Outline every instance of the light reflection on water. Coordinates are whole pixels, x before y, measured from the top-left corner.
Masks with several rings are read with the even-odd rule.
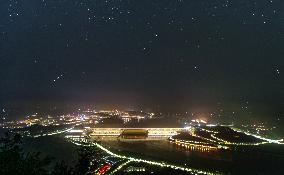
[[[145,140],[125,140],[117,139],[117,137],[101,137],[97,138],[101,143],[106,146],[115,151],[126,153],[139,157],[150,159],[155,159],[178,164],[182,165],[186,164],[191,166],[195,168],[204,168],[204,166],[210,170],[227,170],[228,168],[227,162],[231,160],[231,156],[227,152],[217,151],[219,150],[214,151],[210,151],[205,149],[190,147],[187,148],[173,144],[168,141],[166,137],[162,137],[148,138]],[[219,163],[222,163],[223,167],[221,169]]]
[[[180,165],[187,165],[193,168],[211,171],[217,171],[232,174],[273,174],[281,172],[280,174],[284,174],[284,169],[283,165],[284,157],[284,146],[281,145],[271,144],[256,146],[243,146],[233,147],[232,150],[221,150],[209,151],[190,147],[186,148],[169,142],[166,137],[147,138],[146,140],[120,140],[115,137],[103,137],[99,139],[101,143],[111,149],[112,151],[139,157],[152,160],[159,160]]]

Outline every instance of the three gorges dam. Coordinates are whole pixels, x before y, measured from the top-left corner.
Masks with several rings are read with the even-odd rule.
[[[111,137],[115,137],[123,139],[153,139],[163,137],[170,137],[176,135],[181,132],[187,131],[188,132],[192,133],[195,131],[191,128],[91,128],[87,127],[83,129],[74,129],[69,131],[68,135],[65,136],[67,137],[75,139],[77,139],[75,138],[81,139],[87,136],[94,138],[107,137],[107,136]]]

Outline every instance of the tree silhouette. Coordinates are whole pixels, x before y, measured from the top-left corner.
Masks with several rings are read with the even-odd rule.
[[[73,171],[73,169],[67,165],[64,161],[60,161],[62,162],[58,162],[55,166],[52,172],[50,173],[53,175],[70,175],[74,174]]]
[[[40,153],[30,153],[24,154],[22,148],[21,149],[22,140],[21,136],[17,134],[13,135],[9,134],[10,133],[5,133],[4,137],[0,139],[0,174],[3,175],[16,175],[14,174],[21,175],[44,175],[48,174],[47,166],[50,164],[50,158],[47,157],[43,158],[40,157]]]
[[[56,163],[53,169],[50,170],[50,166],[51,160],[49,157],[42,157],[39,152],[35,152],[24,153],[21,147],[22,141],[22,137],[17,134],[5,133],[4,137],[0,138],[0,175],[61,175],[84,175],[89,173],[91,169],[97,166],[96,161],[101,155],[101,153],[99,150],[92,147],[87,147],[81,146],[77,151],[78,159],[74,168],[67,165],[64,161]]]
[[[101,152],[97,149],[93,147],[86,147],[82,146],[77,150],[78,154],[78,160],[76,166],[75,164],[74,174],[83,175],[87,173],[96,166],[97,166],[96,161],[96,159],[100,157],[101,156]]]

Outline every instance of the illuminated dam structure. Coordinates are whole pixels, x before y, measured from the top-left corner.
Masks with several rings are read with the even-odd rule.
[[[185,131],[185,130],[189,132],[194,132],[194,131],[190,129],[180,128],[89,128],[90,133],[91,131],[90,136],[120,136],[123,132],[128,131],[139,130],[139,131],[143,130],[147,132],[149,137],[160,137],[162,136],[167,137],[176,135],[180,132]]]

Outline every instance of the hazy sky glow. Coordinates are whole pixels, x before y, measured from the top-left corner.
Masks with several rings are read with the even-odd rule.
[[[0,6],[0,102],[3,106],[14,103],[70,103],[74,104],[78,103],[120,105],[130,107],[142,106],[146,108],[166,110],[186,110],[192,108],[206,106],[215,106],[220,103],[244,105],[248,100],[251,105],[264,106],[268,110],[279,111],[283,110],[284,88],[284,45],[283,0],[131,0],[89,0],[85,1],[75,0],[2,0]]]

